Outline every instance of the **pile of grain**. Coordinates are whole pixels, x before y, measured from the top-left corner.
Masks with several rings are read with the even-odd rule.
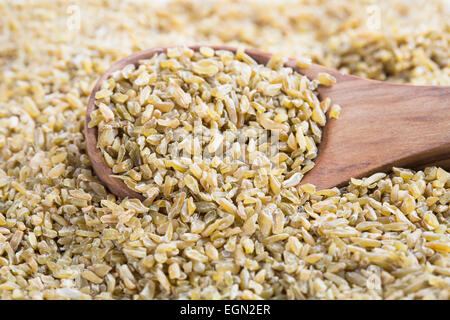
[[[449,230],[450,174],[443,169],[431,167],[419,172],[396,168],[389,176],[381,173],[362,179],[353,179],[346,188],[319,191],[309,184],[284,195],[279,203],[257,201],[268,194],[256,188],[246,190],[247,210],[238,215],[216,207],[202,212],[196,208],[192,214],[168,216],[163,207],[170,209],[170,194],[159,206],[147,205],[135,199],[119,200],[102,186],[94,175],[86,155],[83,123],[87,98],[96,80],[114,61],[132,52],[156,46],[207,43],[254,47],[292,57],[309,57],[315,62],[366,77],[390,81],[450,85],[449,26],[444,1],[416,2],[401,0],[382,2],[304,0],[300,1],[173,1],[168,4],[151,1],[110,1],[99,6],[99,1],[42,1],[1,2],[0,89],[0,297],[4,299],[146,299],[150,298],[309,299],[363,298],[372,299],[450,299],[450,241]],[[184,198],[183,205],[189,207],[189,200]]]

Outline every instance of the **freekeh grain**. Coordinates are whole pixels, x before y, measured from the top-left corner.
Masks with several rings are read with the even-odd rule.
[[[289,68],[283,67],[285,59],[279,55],[274,55],[265,66],[257,64],[244,53],[201,47],[198,53],[188,47],[171,47],[164,53],[157,54],[146,60],[140,61],[137,66],[129,65],[111,74],[110,78],[104,81],[95,96],[96,109],[91,112],[89,127],[98,127],[97,145],[114,174],[119,174],[121,179],[132,189],[148,196],[146,190],[160,190],[154,201],[180,191],[189,193],[196,198],[201,197],[206,201],[212,201],[205,194],[223,194],[224,201],[233,202],[231,198],[241,183],[239,172],[251,172],[246,178],[265,193],[270,192],[268,174],[285,188],[294,187],[299,184],[304,174],[313,168],[322,127],[327,123],[315,91],[317,84]],[[158,103],[170,104],[172,108],[164,110],[154,110]],[[225,209],[231,213],[236,211],[227,205]],[[297,96],[307,97],[306,102]],[[141,110],[149,110],[148,115]]]
[[[5,299],[415,299],[449,299],[450,274],[449,253],[449,173],[441,168],[429,167],[422,171],[394,168],[391,174],[379,173],[363,179],[354,179],[343,189],[317,190],[311,185],[285,190],[276,175],[268,175],[270,192],[282,200],[275,202],[249,180],[263,179],[246,170],[235,171],[236,179],[242,180],[242,190],[235,191],[217,178],[203,176],[204,166],[174,162],[169,165],[183,171],[187,165],[190,177],[181,181],[197,192],[193,179],[224,186],[225,192],[240,201],[236,207],[225,201],[215,202],[222,195],[203,192],[201,201],[187,194],[171,198],[174,180],[162,178],[167,164],[158,160],[154,179],[159,186],[147,191],[147,204],[131,199],[119,200],[102,186],[93,173],[86,153],[83,132],[84,109],[94,82],[113,62],[135,51],[157,46],[198,43],[225,43],[259,48],[268,52],[281,52],[283,56],[302,57],[299,67],[306,67],[311,61],[372,79],[428,84],[450,84],[448,73],[448,25],[443,1],[432,1],[425,7],[410,1],[397,0],[378,4],[384,13],[380,31],[366,30],[364,3],[343,1],[279,1],[270,3],[255,1],[218,1],[204,2],[179,0],[163,6],[154,2],[110,1],[100,7],[97,1],[85,1],[80,5],[83,15],[81,28],[75,33],[66,32],[66,10],[69,2],[44,1],[8,3],[0,7],[4,17],[0,65],[2,76],[0,93],[0,298]],[[186,104],[188,99],[174,86],[177,102],[156,101],[153,108],[142,108],[140,117],[149,122],[154,112],[167,113]],[[236,112],[248,112],[251,108],[264,112],[263,107],[243,98],[235,107]],[[136,182],[149,179],[155,172],[144,164],[141,171],[129,172]],[[296,131],[285,143],[296,141],[302,153],[310,142]],[[140,110],[134,105],[121,110],[124,117],[134,117]],[[196,67],[198,71],[213,75],[215,67],[207,64]],[[152,94],[144,89],[138,97],[144,101]],[[190,150],[194,153],[202,149],[192,142]],[[208,60],[212,53],[202,49],[201,54]],[[165,137],[156,136],[149,140],[155,144]],[[138,82],[153,81],[151,77],[142,76]],[[123,101],[123,95],[111,96],[111,100]],[[270,94],[278,91],[276,86],[265,89]],[[103,119],[115,121],[107,110]],[[214,93],[219,96],[228,90],[224,87]],[[177,64],[171,60],[166,67],[176,68]],[[157,199],[161,187],[166,196]],[[287,160],[288,154],[280,153],[279,158]],[[98,20],[99,9],[106,18]],[[239,158],[239,150],[235,146],[233,153]],[[222,174],[233,168],[220,169]]]

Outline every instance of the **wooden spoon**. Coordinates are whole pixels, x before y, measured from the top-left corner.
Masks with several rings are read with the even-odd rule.
[[[438,164],[447,168],[450,166],[450,87],[403,85],[364,79],[355,76],[342,74],[338,71],[314,64],[306,69],[298,68],[294,59],[289,59],[286,65],[305,75],[310,79],[316,79],[320,72],[329,73],[337,79],[337,83],[331,87],[319,86],[318,91],[320,100],[330,97],[332,102],[338,104],[342,107],[340,118],[328,120],[323,132],[315,167],[305,176],[301,183],[312,183],[319,189],[343,185],[352,177],[358,178],[380,171],[390,171],[393,166],[417,168],[427,164]],[[140,60],[151,58],[154,54],[164,52],[168,48],[155,48],[133,54],[114,63],[101,77],[96,84],[90,96],[87,108],[85,123],[85,130],[87,145],[87,151],[95,173],[111,192],[122,198],[127,197],[145,199],[143,195],[128,188],[121,180],[111,177],[112,171],[107,165],[101,152],[97,147],[97,128],[88,128],[91,113],[95,108],[95,94],[99,89],[102,82],[114,72],[129,64],[138,65]],[[249,48],[246,52],[260,64],[265,64],[270,60],[271,54]],[[216,50],[228,50],[236,53],[236,48],[225,46],[210,46]],[[201,46],[193,46],[189,48],[197,51]]]

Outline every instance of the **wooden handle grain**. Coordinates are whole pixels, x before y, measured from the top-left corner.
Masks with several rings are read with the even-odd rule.
[[[394,166],[415,168],[430,162],[447,164],[446,159],[450,159],[450,87],[403,85],[367,80],[352,76],[343,76],[335,73],[339,82],[333,87],[320,89],[320,96],[331,98],[333,103],[342,105],[341,119],[329,121],[324,130],[324,134],[315,168],[305,176],[303,183],[315,183],[319,189],[342,185],[352,177],[361,177],[379,171],[389,171]]]

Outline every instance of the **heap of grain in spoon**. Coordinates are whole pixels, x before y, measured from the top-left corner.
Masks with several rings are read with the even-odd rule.
[[[196,51],[183,47],[176,47],[155,55],[150,59],[140,61],[137,66],[130,64],[112,74],[110,78],[104,81],[95,96],[97,109],[92,112],[89,127],[98,127],[98,145],[115,178],[122,179],[129,188],[146,196],[144,204],[164,208],[171,218],[179,214],[188,216],[196,212],[205,213],[217,209],[244,217],[263,208],[272,211],[277,210],[276,205],[267,205],[276,201],[298,204],[300,188],[299,184],[304,174],[313,168],[322,133],[321,129],[326,123],[326,113],[330,106],[330,99],[319,101],[316,90],[318,84],[331,85],[336,81],[329,74],[320,74],[317,80],[311,80],[290,68],[284,66],[285,58],[275,54],[266,65],[260,65],[242,50],[234,52],[203,47]],[[333,115],[337,117],[339,106],[332,106]]]

